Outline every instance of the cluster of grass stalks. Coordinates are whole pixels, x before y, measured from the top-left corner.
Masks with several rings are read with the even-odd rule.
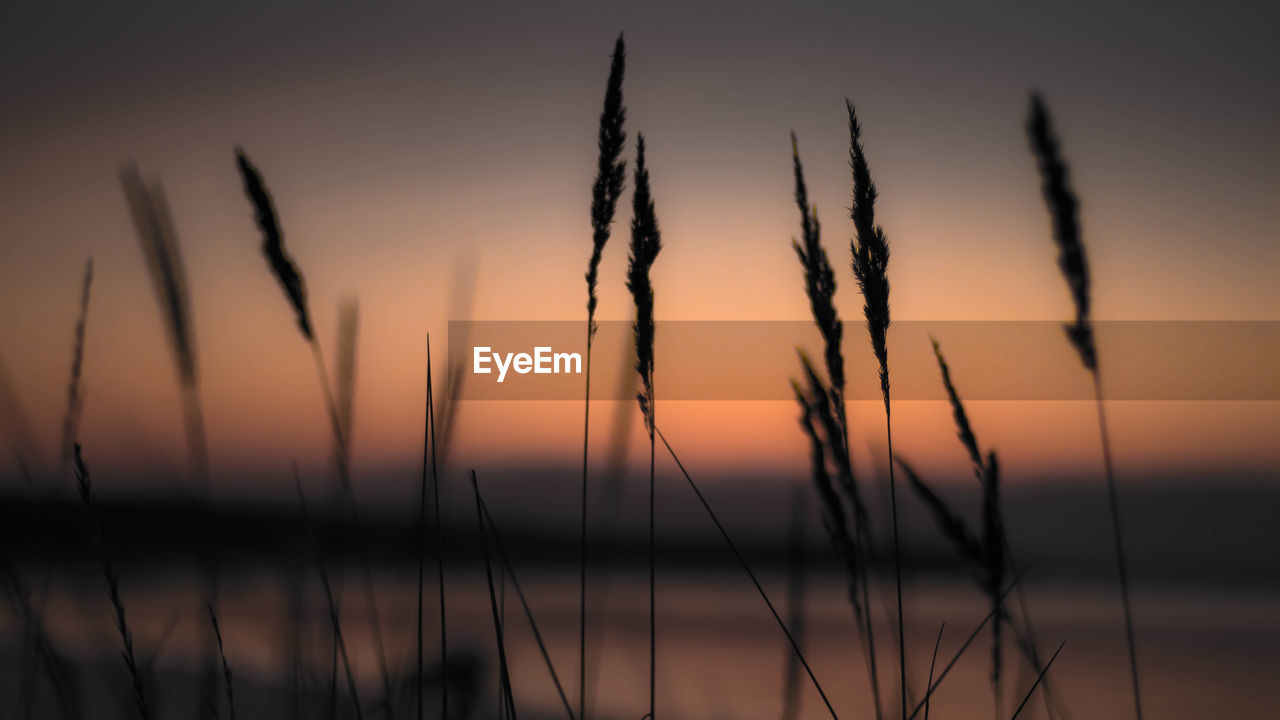
[[[1000,507],[1000,468],[995,451],[982,452],[937,341],[933,346],[959,437],[982,489],[982,530],[975,534],[906,461],[893,454],[887,334],[890,323],[887,238],[875,218],[874,207],[877,195],[863,148],[861,127],[851,102],[846,101],[850,139],[849,154],[853,185],[850,213],[853,231],[851,270],[862,294],[870,345],[878,363],[880,387],[885,410],[897,623],[900,701],[904,719],[909,706],[902,589],[902,559],[894,467],[899,467],[963,562],[972,568],[992,609],[979,628],[992,623],[991,681],[997,717],[1001,717],[1003,627],[1013,627],[1018,646],[1039,675],[1031,691],[1043,684],[1046,709],[1052,719],[1056,713],[1047,673],[1052,661],[1041,663],[1025,600],[1018,583],[1006,584],[1014,565]],[[802,350],[800,354],[804,382],[791,382],[801,410],[800,425],[809,440],[813,481],[831,546],[843,560],[848,578],[850,602],[860,622],[877,717],[883,712],[878,693],[865,569],[872,544],[865,511],[853,477],[847,417],[844,410],[845,380],[841,347],[842,325],[834,305],[835,277],[821,242],[817,210],[810,207],[795,135],[791,135],[796,202],[801,215],[801,239],[792,241],[804,273],[804,285],[814,320],[824,342],[825,382]],[[1090,308],[1090,279],[1077,214],[1079,209],[1042,99],[1033,95],[1028,131],[1043,183],[1043,191],[1051,216],[1061,269],[1071,291],[1077,318],[1066,326],[1067,337],[1093,378],[1123,602],[1136,716],[1142,715],[1122,534]],[[1005,606],[1005,598],[1017,586],[1022,612],[1022,626],[1014,624]],[[927,717],[935,685],[934,674],[939,633],[924,698],[909,717],[915,717],[923,705]],[[975,632],[937,678],[939,684],[975,636]],[[1031,696],[1030,691],[1014,715],[1020,713]]]
[[[885,415],[894,607],[898,678],[898,709],[902,720],[931,715],[933,694],[988,624],[991,637],[990,678],[997,720],[1003,719],[1006,630],[1038,676],[1012,714],[1017,718],[1040,687],[1051,719],[1056,713],[1048,674],[1063,645],[1041,663],[1001,509],[1001,468],[995,451],[981,446],[939,344],[932,347],[959,439],[981,489],[981,523],[976,532],[906,460],[894,454],[888,337],[890,326],[889,241],[875,214],[877,194],[863,146],[862,128],[852,103],[846,100],[852,185],[850,271],[859,289]],[[801,266],[806,296],[823,344],[821,369],[800,349],[801,379],[792,381],[802,431],[808,440],[811,478],[825,535],[840,561],[867,671],[871,702],[878,720],[890,712],[881,695],[871,597],[877,553],[873,517],[854,471],[844,354],[844,325],[836,306],[837,277],[822,241],[817,209],[810,204],[796,136],[791,135],[794,202],[800,213],[800,237],[791,243]],[[328,716],[336,719],[347,704],[353,717],[396,717],[409,671],[393,672],[383,643],[371,565],[364,544],[351,467],[359,311],[354,299],[339,310],[334,378],[328,373],[299,266],[285,248],[282,225],[260,171],[239,148],[235,160],[262,237],[261,251],[313,356],[332,437],[343,545],[349,545],[364,578],[369,632],[378,662],[381,698],[363,705],[342,619],[341,591],[315,527],[296,464],[293,469],[299,506],[324,597],[331,639]],[[798,717],[800,677],[804,672],[833,720],[839,715],[803,650],[803,498],[793,501],[790,617],[785,621],[733,536],[655,421],[655,294],[650,272],[663,246],[642,135],[637,134],[633,176],[631,232],[626,285],[633,298],[636,396],[649,440],[648,513],[648,720],[657,720],[656,462],[659,440],[788,642],[783,719]],[[614,46],[598,134],[598,164],[590,211],[593,244],[585,277],[588,299],[579,557],[578,692],[576,713],[472,469],[470,478],[498,659],[500,717],[519,717],[506,638],[505,585],[510,580],[568,720],[585,720],[587,713],[587,584],[591,350],[596,332],[600,264],[626,183],[623,37]],[[903,562],[895,468],[902,470],[909,486],[980,587],[990,610],[944,665],[937,667],[945,623],[939,628],[922,697],[914,705],[910,693],[903,592]],[[1120,580],[1136,716],[1143,716],[1119,511],[1090,306],[1090,279],[1078,217],[1078,206],[1045,104],[1033,95],[1027,129],[1053,224],[1053,236],[1076,311],[1066,335],[1093,379]],[[203,424],[191,296],[174,224],[162,188],[129,166],[120,175],[172,352],[182,393],[190,469],[207,507],[211,479]],[[444,415],[446,438],[461,381],[449,374],[443,411],[437,411],[428,335],[423,454],[416,521],[417,605],[414,673],[408,683],[418,720],[424,719],[426,556],[429,498],[434,514],[441,672],[440,720],[468,714],[451,711],[445,552],[437,433],[438,415]],[[88,262],[84,277],[60,456],[71,458],[92,546],[105,583],[135,713],[144,720],[156,716],[151,663],[139,660],[90,475],[78,441],[85,331],[94,266]],[[82,717],[72,672],[50,638],[41,612],[7,561],[0,564],[0,575],[24,624],[30,665],[39,662],[59,697],[63,718]],[[206,663],[197,713],[219,717],[220,701],[210,693],[220,680],[230,718],[237,717],[232,668],[218,615],[217,557],[210,551],[205,558],[204,603],[214,644],[202,654]],[[294,589],[292,716],[301,718],[301,582]],[[1015,591],[1022,605],[1020,623],[1006,603]],[[21,700],[23,720],[31,716],[31,701]],[[222,677],[208,669],[216,657]]]
[[[946,537],[961,560],[971,569],[990,604],[992,621],[991,666],[990,676],[997,717],[1001,717],[1003,655],[1002,629],[1011,622],[1004,603],[1004,588],[1011,564],[1008,540],[1000,504],[1000,468],[995,451],[982,452],[964,406],[952,381],[950,370],[937,341],[933,340],[933,349],[952,411],[958,437],[972,464],[972,470],[982,489],[982,517],[980,533],[971,532],[959,515],[932,489],[920,477],[914,468],[900,457],[894,459],[906,475],[910,486],[929,510],[942,534]],[[1029,636],[1018,643],[1028,650],[1028,658],[1037,672],[1045,669],[1040,665],[1034,641]],[[1047,685],[1045,696],[1047,705],[1049,694]]]
[[[855,476],[845,395],[846,382],[842,347],[843,323],[834,304],[836,285],[834,272],[822,242],[817,210],[810,205],[796,138],[793,132],[791,139],[796,204],[801,216],[801,240],[791,241],[804,273],[805,287],[815,323],[823,338],[827,383],[823,382],[806,354],[800,350],[799,355],[806,382],[805,388],[793,381],[793,389],[802,409],[801,425],[811,444],[813,478],[830,542],[845,566],[848,576],[849,599],[859,626],[859,634],[866,663],[876,717],[883,717],[875,644],[874,622],[870,607],[867,569],[873,555],[869,514]],[[828,455],[836,470],[836,485],[832,484],[827,468]]]
[[[814,321],[823,338],[827,380],[823,381],[802,351],[801,362],[806,380],[805,388],[793,381],[796,397],[802,409],[801,426],[810,440],[814,478],[831,542],[845,563],[849,577],[851,602],[860,625],[876,717],[884,717],[877,668],[867,566],[876,555],[868,512],[855,479],[845,398],[846,381],[842,348],[843,324],[834,306],[835,276],[822,243],[816,209],[809,206],[795,135],[791,135],[796,202],[801,214],[802,241],[792,240],[802,268]],[[878,373],[886,419],[896,611],[897,646],[901,713],[906,714],[908,685],[896,484],[892,460],[891,391],[887,344],[890,320],[888,268],[889,250],[886,234],[876,221],[874,208],[878,193],[873,183],[862,142],[861,129],[853,104],[846,99],[852,189],[850,211],[854,232],[850,245],[852,272],[864,299],[863,312],[870,342],[878,364]],[[832,489],[826,465],[828,457],[835,466],[840,494]],[[845,520],[845,502],[855,518],[852,526]]]

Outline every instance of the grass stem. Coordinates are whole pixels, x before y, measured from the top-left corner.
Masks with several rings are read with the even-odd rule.
[[[781,617],[748,562],[738,549],[736,545],[705,497],[692,478],[661,431],[655,428],[656,432],[674,461],[729,548],[743,568],[794,651],[796,657],[805,670],[824,703],[833,720],[838,720],[837,714],[807,661],[798,642]]]

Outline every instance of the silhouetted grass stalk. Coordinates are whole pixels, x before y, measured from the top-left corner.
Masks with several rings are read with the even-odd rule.
[[[879,685],[874,654],[874,639],[868,595],[865,555],[862,548],[865,539],[855,526],[851,531],[842,502],[828,472],[825,460],[827,449],[836,460],[840,479],[849,477],[839,459],[846,456],[843,452],[843,439],[838,419],[831,409],[831,394],[823,384],[807,355],[802,351],[797,351],[807,383],[807,392],[793,379],[792,387],[802,411],[800,420],[801,428],[810,440],[813,481],[819,497],[824,526],[831,544],[844,564],[848,581],[848,597],[859,626],[859,639],[867,666],[873,701],[878,717],[880,712]]]
[[[83,409],[84,395],[82,379],[84,351],[90,295],[93,276],[93,262],[91,257],[86,262],[81,291],[79,313],[75,327],[71,370],[67,393],[68,401],[62,425],[62,441],[59,453],[59,475],[61,475],[67,461],[71,457],[74,444],[78,441],[79,423]]]
[[[931,658],[926,689],[932,687],[934,674],[934,670],[941,639],[945,628],[945,621],[940,626]],[[924,720],[928,720],[931,706],[928,695],[925,700],[925,711]]]
[[[911,713],[906,716],[906,720],[914,720],[930,700],[933,694],[945,679],[949,673],[973,642],[982,632],[986,625],[995,618],[995,612],[989,612],[967,637],[936,678],[926,690],[925,696],[917,703]],[[1005,599],[1019,583],[1025,570],[1013,577],[1010,583],[1001,594],[1001,600]]]
[[[424,658],[423,635],[423,600],[424,590],[427,480],[428,460],[430,464],[434,517],[436,532],[436,560],[438,575],[439,626],[442,676],[441,697],[441,720],[448,720],[448,653],[445,592],[444,555],[443,551],[444,537],[441,516],[437,464],[434,399],[431,363],[430,338],[428,333],[426,359],[427,379],[426,408],[424,426],[423,455],[418,522],[418,562],[416,660],[416,700],[418,720],[423,719],[423,672]]]
[[[381,680],[387,717],[394,720],[395,708],[392,699],[392,682],[377,605],[372,570],[349,469],[344,469],[343,462],[349,468],[353,434],[354,403],[359,316],[358,301],[353,298],[340,303],[336,350],[337,362],[334,380],[334,413],[338,430],[335,442],[335,453],[339,466],[340,476],[347,478],[344,488],[349,516],[356,538],[354,543],[363,577],[369,623]]]
[[[1122,599],[1132,687],[1136,719],[1143,719],[1138,666],[1118,496],[1104,406],[1102,384],[1090,311],[1090,274],[1078,216],[1078,200],[1070,184],[1068,168],[1060,153],[1059,142],[1044,102],[1038,94],[1032,94],[1027,128],[1032,151],[1036,158],[1042,182],[1042,192],[1052,220],[1053,239],[1059,251],[1058,264],[1071,292],[1076,316],[1075,321],[1065,326],[1068,338],[1079,354],[1083,365],[1091,373],[1101,441],[1115,551]]]
[[[660,430],[656,430],[657,434],[682,473],[686,480],[729,548],[743,568],[794,651],[796,658],[805,670],[833,719],[839,719],[827,696],[808,663],[796,638],[788,628],[745,558],[738,549],[735,543],[667,440]]]
[[[580,528],[579,705],[579,717],[586,718],[585,694],[586,684],[587,547],[588,467],[590,391],[590,379],[593,341],[597,328],[594,316],[598,300],[596,293],[599,266],[603,249],[610,237],[618,199],[625,185],[625,161],[619,159],[625,143],[624,121],[626,113],[622,97],[622,83],[625,70],[625,45],[621,33],[615,43],[598,134],[598,172],[592,189],[591,218],[593,233],[593,247],[585,277],[588,291],[588,313],[584,387],[583,467],[582,479]]]
[[[311,349],[335,444],[341,489],[347,501],[349,520],[354,527],[355,547],[362,570],[368,606],[369,622],[384,688],[388,702],[388,713],[391,714],[389,668],[382,639],[372,575],[361,531],[357,506],[350,474],[348,436],[332,389],[322,350],[314,331],[308,304],[305,280],[291,257],[285,252],[282,230],[272,201],[259,172],[241,149],[236,148],[237,165],[244,184],[245,192],[255,210],[255,219],[263,235],[262,252],[294,311],[299,329]]]
[[[999,466],[993,451],[984,462],[979,445],[962,402],[951,378],[950,370],[936,339],[930,339],[952,410],[958,436],[970,457],[975,475],[983,489],[983,519],[984,529],[981,552],[976,562],[984,578],[984,589],[1000,616],[1019,635],[1011,617],[996,599],[999,594],[1007,568],[1014,564],[999,502]],[[1016,589],[1027,637],[1018,637],[1019,645],[1037,673],[1043,670],[1027,607],[1024,589],[1020,586]],[[999,630],[1002,622],[997,622],[993,629],[993,681],[998,700],[1000,696],[1000,654],[1001,642]],[[1043,684],[1046,710],[1050,718],[1056,717],[1050,685],[1047,678]],[[913,482],[919,489],[924,487],[913,474]],[[942,503],[935,498],[933,503]]]
[[[295,263],[285,250],[282,231],[272,200],[258,171],[241,149],[236,148],[237,165],[243,181],[245,192],[255,210],[255,219],[263,236],[262,252],[294,311],[298,328],[311,349],[332,431],[339,455],[338,462],[342,482],[348,485],[347,449],[341,420],[331,388],[322,350],[315,335],[307,298],[306,282]]]
[[[486,503],[480,493],[479,502],[505,573],[504,577],[509,577],[529,624],[542,657],[570,720],[574,720],[575,716],[551,658],[530,606],[520,584],[507,554],[498,528]]]
[[[223,638],[214,606],[210,602],[207,606],[212,628],[217,641],[217,647],[221,660],[224,678],[225,691],[227,699],[230,719],[236,720],[236,716],[232,679],[232,672],[224,648]]]
[[[518,720],[512,691],[503,630],[494,584],[484,517],[475,469],[470,472],[475,497],[478,527],[482,554],[484,562],[500,667],[500,674],[509,716],[513,720]]]
[[[801,215],[801,241],[791,241],[804,272],[805,287],[814,321],[824,339],[824,357],[830,388],[826,390],[802,354],[809,382],[813,408],[806,407],[806,414],[817,413],[830,439],[830,450],[837,467],[839,485],[853,508],[852,537],[844,548],[836,547],[845,556],[851,584],[851,599],[867,664],[876,718],[883,717],[875,647],[873,618],[870,611],[867,569],[871,546],[869,518],[854,475],[845,397],[845,376],[842,350],[843,324],[833,303],[836,286],[835,276],[820,237],[820,225],[815,207],[810,206],[795,134],[791,135],[795,187],[794,198]],[[825,494],[820,488],[820,493],[834,509],[828,514],[841,516],[839,524],[847,534],[839,497]],[[822,442],[813,435],[819,449],[812,462],[823,463]],[[843,541],[833,536],[838,547]]]
[[[121,170],[120,179],[131,213],[158,306],[161,312],[177,371],[182,396],[189,462],[193,479],[202,492],[208,491],[209,473],[206,440],[199,391],[199,378],[190,289],[175,226],[163,188],[157,181],[147,186],[136,166],[130,165]]]
[[[972,559],[983,577],[983,588],[996,614],[996,621],[992,627],[992,655],[991,674],[997,719],[1001,714],[1002,628],[1007,616],[999,597],[1006,569],[1007,540],[999,503],[999,465],[995,451],[989,451],[985,460],[962,402],[952,381],[949,367],[936,340],[931,338],[932,347],[952,410],[958,437],[968,453],[976,476],[982,489],[982,535]],[[911,472],[913,486],[925,492],[923,483]],[[936,506],[942,503],[936,496],[931,499]]]
[[[211,482],[203,414],[199,390],[199,378],[190,290],[176,229],[163,187],[158,181],[146,185],[136,165],[128,165],[120,171],[120,179],[131,213],[155,296],[165,327],[179,382],[190,474],[208,523],[213,521],[209,506]],[[197,699],[197,713],[211,712],[216,701],[218,680],[214,651],[215,639],[204,634],[201,654],[203,662]],[[215,547],[211,532],[206,535],[202,555],[205,603],[217,607],[219,581]]]
[[[150,720],[151,714],[143,679],[135,654],[132,632],[126,618],[126,611],[119,589],[119,579],[106,546],[102,522],[89,471],[82,457],[80,443],[73,444],[75,478],[89,527],[90,540],[97,552],[106,586],[106,593],[114,611],[115,626],[122,642],[122,658],[132,682],[132,698],[141,720]]]
[[[638,133],[633,198],[633,215],[631,229],[631,245],[627,284],[636,305],[636,319],[633,325],[636,344],[637,370],[643,385],[643,392],[637,395],[645,420],[650,444],[648,541],[650,625],[649,720],[655,720],[656,678],[655,511],[655,448],[654,341],[654,295],[649,273],[661,247],[661,237],[654,204],[650,191],[648,170],[645,164],[645,145],[643,135]]]
[[[1045,678],[1050,667],[1053,663],[1065,644],[1064,640],[1055,651],[1046,664],[1014,713],[1011,717],[1011,720],[1015,720],[1026,706],[1037,688]]]
[[[850,137],[850,161],[853,182],[852,201],[850,215],[855,227],[855,237],[851,243],[852,269],[864,298],[864,312],[873,350],[877,358],[886,418],[886,436],[889,471],[897,613],[901,707],[904,717],[907,705],[906,655],[902,590],[900,542],[893,457],[890,386],[886,338],[890,320],[887,270],[889,247],[883,230],[875,221],[874,208],[877,192],[871,178],[861,142],[861,130],[853,105],[846,99]]]

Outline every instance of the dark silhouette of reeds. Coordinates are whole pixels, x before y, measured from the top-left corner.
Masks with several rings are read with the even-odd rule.
[[[232,678],[232,671],[226,655],[221,631],[216,612],[211,602],[207,607],[212,629],[217,641],[217,646],[223,670],[225,692],[227,700],[230,719],[236,720],[236,715]]]
[[[198,387],[198,366],[191,305],[191,295],[176,230],[163,188],[158,182],[147,185],[136,166],[130,165],[120,171],[120,180],[129,206],[177,370],[183,400],[188,452],[192,476],[198,487],[205,491],[209,479],[206,441]]]
[[[864,298],[864,315],[873,350],[879,365],[879,375],[886,417],[886,434],[889,471],[896,595],[901,704],[903,715],[907,706],[906,653],[904,635],[905,619],[903,615],[900,548],[893,455],[889,370],[887,352],[887,331],[890,324],[888,265],[889,249],[884,230],[876,223],[874,209],[877,192],[871,177],[861,141],[861,129],[852,103],[846,99],[850,139],[850,161],[853,185],[850,215],[854,224],[855,236],[851,243],[852,270]]]
[[[598,132],[598,170],[592,189],[591,218],[593,233],[593,247],[585,277],[588,290],[588,348],[596,330],[594,316],[598,301],[596,293],[599,267],[603,250],[609,239],[618,201],[625,187],[626,162],[620,157],[627,137],[624,128],[626,112],[623,102],[622,84],[625,72],[625,44],[621,33],[615,43]]]
[[[828,454],[834,459],[837,469],[837,480],[847,499],[856,497],[856,490],[852,485],[852,472],[847,462],[843,429],[832,403],[833,392],[824,384],[809,358],[803,351],[797,351],[805,378],[805,388],[793,379],[792,388],[801,409],[800,425],[810,441],[813,482],[819,498],[822,520],[830,543],[844,565],[847,578],[847,595],[859,627],[859,637],[868,671],[874,707],[878,718],[881,712],[877,666],[874,654],[874,634],[868,588],[867,564],[869,533],[850,522],[840,496],[827,468],[826,458]],[[856,518],[858,504],[854,503],[854,513]],[[867,527],[863,516],[862,528]]]
[[[344,443],[344,433],[337,405],[329,384],[329,375],[326,369],[321,348],[315,336],[308,303],[305,280],[284,247],[282,230],[271,198],[258,171],[241,149],[236,148],[237,166],[243,181],[245,192],[255,210],[255,219],[263,236],[262,251],[270,270],[281,286],[295,314],[298,328],[312,350],[335,442],[338,446],[340,475],[344,484],[348,484],[347,449]]]
[[[821,243],[820,228],[816,207],[810,206],[795,134],[791,138],[795,187],[794,198],[801,215],[801,241],[791,241],[804,273],[805,288],[814,320],[824,340],[824,359],[830,386],[826,388],[802,353],[802,359],[810,390],[810,401],[801,400],[805,414],[817,417],[830,439],[830,451],[837,470],[837,484],[851,506],[853,518],[850,529],[846,524],[838,495],[828,496],[822,487],[818,489],[830,516],[839,515],[841,532],[849,534],[849,539],[831,536],[838,552],[845,558],[850,577],[850,595],[868,668],[876,717],[882,717],[878,670],[875,649],[873,620],[870,611],[867,569],[871,546],[869,517],[854,475],[845,397],[845,376],[842,350],[843,324],[834,305],[836,281],[828,256]],[[817,443],[813,463],[823,463],[822,441],[812,434]]]
[[[243,181],[245,192],[255,210],[255,219],[263,236],[262,250],[271,271],[278,281],[295,313],[298,327],[311,349],[329,418],[336,450],[341,493],[346,501],[347,519],[354,533],[354,545],[363,571],[364,587],[368,603],[369,621],[387,702],[388,713],[392,714],[390,674],[379,622],[376,598],[371,571],[360,530],[359,516],[350,473],[350,449],[347,443],[348,436],[337,401],[331,387],[322,349],[315,335],[307,301],[305,280],[292,259],[285,251],[282,231],[273,203],[259,172],[241,149],[236,148],[237,166]]]
[[[836,290],[836,279],[826,251],[821,242],[821,232],[816,207],[810,207],[796,137],[792,132],[791,139],[795,187],[794,198],[801,215],[801,241],[793,239],[792,244],[804,271],[805,288],[815,323],[824,339],[824,357],[829,381],[833,390],[842,401],[845,384],[844,363],[841,346],[843,334],[843,324],[834,306],[833,298]]]
[[[863,611],[858,593],[860,570],[855,535],[850,531],[848,519],[827,468],[824,441],[818,431],[821,425],[829,437],[835,424],[831,414],[827,394],[808,357],[801,351],[800,358],[808,383],[806,391],[793,379],[792,387],[802,412],[799,422],[810,443],[813,480],[819,498],[824,526],[834,547],[844,562],[848,571],[848,591],[850,603],[859,619]]]
[[[1042,98],[1034,92],[1031,97],[1027,131],[1042,183],[1042,192],[1051,218],[1054,242],[1058,249],[1058,264],[1071,292],[1076,316],[1074,322],[1065,326],[1067,337],[1077,351],[1085,368],[1091,373],[1100,432],[1114,544],[1122,599],[1132,687],[1136,717],[1141,720],[1142,708],[1138,666],[1118,496],[1107,428],[1101,378],[1090,310],[1090,274],[1078,216],[1078,200],[1070,183],[1068,167],[1062,157],[1050,116]]]
[[[392,681],[377,608],[372,570],[364,540],[353,485],[349,480],[349,470],[342,467],[343,449],[349,465],[353,438],[353,425],[356,377],[357,337],[359,321],[359,307],[357,299],[353,298],[340,303],[336,342],[335,413],[341,437],[334,441],[335,459],[339,466],[339,476],[348,478],[344,485],[349,520],[356,537],[354,545],[359,557],[368,605],[368,621],[379,667],[387,717],[395,719]]]
[[[932,344],[953,413],[958,435],[969,454],[982,488],[982,532],[980,566],[983,571],[986,592],[997,614],[993,629],[992,656],[992,680],[998,700],[1000,696],[1002,656],[1001,630],[1004,618],[1003,605],[998,599],[1007,572],[1006,539],[1000,505],[1000,472],[996,453],[990,450],[984,459],[966,412],[951,379],[950,371],[937,341],[933,339]]]
[[[500,667],[500,674],[508,715],[513,720],[517,720],[517,714],[512,691],[504,638],[503,626],[494,584],[488,545],[488,538],[475,469],[470,472],[476,507],[478,528],[480,536],[481,550],[484,562]]]
[[[615,44],[598,131],[598,171],[592,188],[591,215],[593,247],[585,277],[588,291],[588,315],[584,386],[583,468],[581,496],[580,535],[579,698],[579,717],[586,718],[585,694],[586,690],[587,540],[587,522],[590,379],[593,341],[597,328],[594,316],[598,301],[597,294],[598,270],[604,248],[610,237],[618,200],[625,186],[626,166],[621,157],[626,138],[624,127],[626,110],[623,104],[622,85],[625,69],[625,46],[623,37],[620,33]]]
[[[423,460],[420,485],[420,498],[417,528],[417,549],[418,571],[417,593],[416,672],[415,678],[417,718],[422,720],[424,711],[423,702],[423,668],[424,664],[423,621],[425,567],[426,510],[428,461],[430,465],[436,540],[436,560],[438,580],[439,625],[441,664],[441,677],[445,679],[441,686],[441,720],[449,720],[449,672],[445,592],[444,557],[443,547],[444,539],[440,508],[440,500],[437,464],[434,399],[431,364],[430,337],[428,333],[426,357],[427,383],[423,447]]]
[[[320,391],[324,394],[325,409],[329,411],[329,422],[332,426],[334,441],[338,447],[338,470],[344,486],[350,485],[347,448],[337,402],[329,385],[329,372],[325,368],[324,353],[316,339],[314,326],[311,322],[311,310],[307,303],[307,283],[291,257],[284,249],[284,235],[273,203],[259,172],[242,149],[236,148],[236,164],[244,184],[244,193],[253,206],[253,215],[262,234],[262,254],[293,309],[302,338],[311,346],[311,355],[315,359],[316,373],[320,378]]]
[[[1091,371],[1097,371],[1097,357],[1091,317],[1090,280],[1089,265],[1082,240],[1078,216],[1078,200],[1070,184],[1068,168],[1061,156],[1058,141],[1045,105],[1039,94],[1032,94],[1027,129],[1033,153],[1036,158],[1042,183],[1042,193],[1051,216],[1054,241],[1059,253],[1058,264],[1071,293],[1076,315],[1075,321],[1065,326],[1067,337],[1078,352],[1085,367]]]
[[[347,449],[344,442],[345,436],[337,404],[331,388],[322,350],[315,336],[308,303],[305,279],[284,247],[282,230],[270,195],[259,172],[241,149],[236,148],[237,166],[242,178],[246,195],[254,208],[256,222],[263,236],[262,251],[272,273],[282,288],[295,314],[297,325],[304,338],[311,347],[335,442],[338,447],[340,476],[344,485],[349,485]]]
[[[255,220],[263,235],[262,251],[294,311],[299,329],[308,341],[313,341],[314,335],[307,299],[305,281],[292,259],[285,251],[283,243],[283,234],[270,196],[257,169],[242,150],[236,148],[237,165],[243,181],[245,191],[255,209]]]
[[[654,295],[649,273],[661,247],[661,237],[653,199],[650,191],[649,176],[645,161],[645,144],[643,135],[638,133],[636,165],[634,173],[633,210],[630,253],[627,285],[634,298],[636,318],[633,324],[637,360],[636,367],[644,388],[637,396],[646,424],[650,447],[648,540],[650,625],[649,720],[655,720],[656,657],[655,538],[655,494],[654,490],[655,448],[654,341]]]
[[[120,171],[120,180],[129,206],[157,303],[159,307],[177,372],[182,401],[189,469],[201,502],[207,507],[211,482],[202,407],[199,390],[198,367],[191,304],[191,295],[175,226],[162,185],[158,181],[147,185],[136,165],[128,165]],[[213,650],[214,639],[206,637],[202,655],[204,661],[197,700],[198,713],[211,712],[216,700],[218,679]],[[205,601],[214,605],[218,603],[218,575],[215,550],[210,540],[202,550],[204,567],[203,576]]]
[[[73,445],[75,478],[88,525],[90,542],[98,556],[108,599],[114,611],[115,626],[122,643],[122,658],[131,680],[131,696],[141,720],[149,720],[152,716],[142,673],[137,662],[132,633],[127,621],[125,607],[119,591],[119,579],[106,546],[102,523],[88,468],[83,459],[79,442]]]
[[[799,642],[783,620],[747,561],[738,549],[728,532],[664,435],[655,427],[656,432],[697,498],[731,551],[743,568],[794,651],[794,655],[806,672],[833,719],[839,719],[826,694],[805,658]]]
[[[999,598],[1005,577],[1013,562],[1000,505],[1000,469],[995,452],[990,451],[984,456],[952,378],[949,366],[936,339],[931,338],[932,347],[952,412],[957,435],[971,462],[973,472],[982,490],[982,529],[980,538],[971,535],[955,513],[923,483],[915,472],[903,463],[913,488],[929,508],[939,526],[964,560],[972,565],[997,617],[993,630],[991,678],[999,717],[1001,704],[1002,630],[1004,621],[1017,630]],[[1020,586],[1017,591],[1022,608],[1026,637],[1018,636],[1018,643],[1037,673],[1043,668],[1031,627],[1024,594]],[[1054,717],[1050,686],[1046,681],[1044,695],[1049,716]]]
[[[93,275],[93,262],[91,258],[86,261],[80,296],[79,313],[75,327],[70,376],[67,393],[68,400],[62,424],[62,437],[59,455],[59,475],[72,454],[73,445],[78,441],[79,424],[83,409],[84,393],[82,378],[87,319]]]
[[[483,498],[483,494],[479,492],[479,503],[503,568],[504,577],[509,577],[528,622],[538,648],[569,719],[574,720],[575,715],[570,704],[534,616],[502,541],[500,532],[488,507]],[[501,624],[505,627],[505,621]]]

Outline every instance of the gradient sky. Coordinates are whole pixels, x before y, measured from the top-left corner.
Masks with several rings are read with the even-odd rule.
[[[426,331],[443,340],[457,285],[474,270],[474,318],[495,320],[582,319],[596,127],[613,38],[626,32],[628,132],[644,131],[665,247],[653,271],[659,319],[794,320],[809,316],[789,238],[797,233],[787,133],[795,130],[840,285],[838,302],[851,334],[860,333],[858,297],[847,269],[849,180],[843,97],[857,104],[892,255],[893,308],[897,319],[1058,319],[1071,313],[1023,130],[1028,90],[1043,90],[1055,115],[1080,196],[1099,319],[1279,319],[1280,14],[1273,5],[1071,3],[1039,10],[1028,3],[806,3],[799,7],[759,3],[361,3],[73,4],[17,1],[0,10],[0,354],[50,464],[63,406],[80,274],[89,255],[97,268],[88,330],[83,441],[108,469],[184,467],[178,391],[160,320],[116,172],[131,159],[165,184],[188,266],[214,473],[285,465],[294,456],[321,466],[327,454],[326,428],[309,353],[257,248],[260,241],[234,167],[232,148],[240,143],[262,170],[284,223],[287,244],[306,276],[320,337],[330,348],[340,299],[357,295],[362,312],[356,427],[357,469],[414,464],[420,452]],[[1122,467],[1234,470],[1276,468],[1277,402],[1114,404],[1117,453]],[[663,417],[697,463],[805,473],[805,448],[790,403],[672,403]],[[1093,409],[1083,403],[977,403],[970,409],[981,436],[1023,475],[1097,470]],[[459,451],[553,461],[571,457],[580,443],[580,404],[472,403],[460,417]],[[903,403],[894,439],[926,467],[964,463],[944,404]],[[631,305],[624,286],[626,208],[602,264],[601,318],[628,320]],[[869,448],[883,443],[874,402],[854,411]],[[596,437],[607,437],[611,413],[603,411]]]

